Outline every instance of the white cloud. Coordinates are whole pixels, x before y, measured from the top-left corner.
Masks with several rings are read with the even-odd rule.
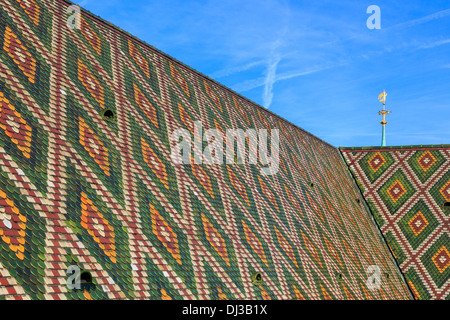
[[[271,60],[268,65],[267,70],[266,77],[264,83],[263,102],[263,106],[267,108],[269,108],[272,102],[273,96],[273,86],[276,81],[276,74],[278,63],[279,63],[281,59],[280,55],[276,53],[272,55]]]
[[[257,60],[259,61],[254,61],[246,64],[244,65],[237,66],[224,69],[217,71],[210,75],[211,77],[215,79],[228,76],[231,75],[245,71],[264,64],[266,60]]]
[[[331,68],[329,67],[319,67],[311,69],[304,71],[300,71],[288,72],[281,74],[277,77],[276,81],[286,80],[290,79],[307,75],[322,71]]]
[[[428,44],[419,46],[420,49],[425,49],[432,48],[443,45],[448,44],[450,43],[450,39],[445,39],[447,40],[442,40],[433,42]]]
[[[272,79],[271,77],[270,81],[273,89],[273,84],[279,81],[286,80],[311,74],[325,70],[334,67],[331,65],[324,67],[323,66],[314,68],[308,70],[296,71],[292,71],[278,74]],[[266,77],[259,77],[259,78],[247,80],[232,86],[233,90],[240,92],[244,92],[260,87],[265,86],[268,82]]]
[[[408,21],[396,25],[390,28],[403,28],[410,27],[428,22],[433,20],[440,19],[445,17],[450,16],[450,9],[446,9],[426,16],[421,18]]]

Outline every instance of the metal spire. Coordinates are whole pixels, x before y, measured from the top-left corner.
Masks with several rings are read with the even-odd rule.
[[[385,104],[387,93],[386,95],[385,89],[378,97],[379,101],[382,102],[383,102],[383,110],[381,111],[379,111],[379,115],[383,115],[383,119],[380,123],[382,124],[382,139],[381,146],[386,146],[385,127],[385,126],[387,123],[387,121],[385,119],[386,114],[389,114],[390,112],[389,110],[385,110]]]

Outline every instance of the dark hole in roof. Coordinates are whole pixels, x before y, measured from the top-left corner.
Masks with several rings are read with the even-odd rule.
[[[252,275],[252,280],[253,284],[257,285],[258,284],[262,282],[262,275],[259,273],[255,273],[253,274]]]
[[[109,120],[115,120],[115,115],[114,111],[113,111],[109,109],[105,109],[107,110],[103,111],[102,116],[104,119]]]
[[[443,209],[447,215],[448,214],[450,213],[450,202],[445,202],[443,208]]]
[[[92,283],[92,276],[90,272],[86,271],[85,271],[81,273],[80,277],[81,283],[89,284]]]

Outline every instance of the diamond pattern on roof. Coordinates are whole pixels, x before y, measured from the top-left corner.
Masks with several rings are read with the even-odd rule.
[[[0,299],[162,299],[375,299],[382,294],[369,292],[364,286],[367,263],[382,261],[381,269],[392,274],[391,283],[383,289],[382,296],[394,299],[411,298],[381,236],[377,232],[365,208],[354,204],[356,191],[338,150],[199,73],[83,10],[79,30],[71,30],[66,26],[68,2],[60,0],[4,0],[0,9]],[[215,128],[224,133],[228,129],[280,129],[280,171],[274,176],[261,176],[261,154],[256,164],[214,166],[194,163],[175,165],[171,160],[170,134],[175,130],[185,128],[194,136],[194,121],[201,121],[205,129]],[[442,270],[445,276],[446,252],[425,242],[423,251],[432,256],[427,268]],[[81,290],[67,287],[70,266],[91,274],[93,283],[83,283]],[[432,154],[437,160],[425,171],[440,182],[439,156]],[[418,235],[425,235],[434,221],[422,210],[423,217],[430,223]],[[111,110],[116,116],[114,121],[102,118],[104,110]],[[390,163],[389,154],[382,154],[386,161],[375,172],[381,172]],[[438,196],[445,197],[445,182],[439,184]],[[251,282],[254,273],[262,274],[262,283]],[[338,271],[345,275],[342,283],[335,280]],[[408,191],[408,185],[401,180],[403,187]]]
[[[446,193],[450,188],[450,155],[448,147],[425,147],[403,147],[387,149],[380,149],[374,148],[367,150],[362,149],[342,150],[344,156],[357,179],[379,226],[401,269],[405,276],[408,286],[416,299],[425,300],[448,299],[449,285],[448,267],[449,263],[448,249],[450,245],[447,221],[449,213],[445,209],[444,205],[450,198],[450,193]],[[373,176],[373,169],[370,164],[362,159],[377,159],[382,153],[384,158],[392,159],[390,166],[380,165],[377,176]]]
[[[21,85],[30,93],[30,97],[45,111],[49,111],[50,71],[51,67],[49,65],[30,41],[26,40],[26,35],[20,32],[16,25],[7,14],[2,6],[0,9],[0,29],[1,59],[5,65],[15,78],[16,85]]]
[[[380,197],[384,203],[390,210],[391,214],[395,214],[402,205],[413,195],[415,191],[412,185],[408,180],[405,174],[400,170],[398,170],[390,177],[378,191]]]
[[[441,166],[445,162],[445,158],[439,150],[427,150],[418,152],[411,156],[408,162],[409,165],[415,173],[418,178],[419,178],[421,182],[426,182]]]
[[[444,233],[434,241],[430,247],[426,251],[422,257],[421,261],[430,275],[433,281],[436,285],[439,288],[443,287],[448,282],[450,275],[450,259],[449,248],[450,238],[448,233]]]

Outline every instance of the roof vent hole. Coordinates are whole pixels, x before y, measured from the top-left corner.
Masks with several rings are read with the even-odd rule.
[[[253,273],[252,276],[252,280],[253,284],[257,285],[261,283],[262,281],[262,277],[261,273]]]
[[[444,211],[446,214],[450,214],[450,202],[445,202],[443,207]]]
[[[111,121],[115,121],[116,118],[115,113],[113,110],[109,109],[105,109],[102,113],[102,117],[106,120]]]
[[[80,280],[81,284],[92,284],[92,277],[91,273],[87,271],[83,271],[80,276]]]

